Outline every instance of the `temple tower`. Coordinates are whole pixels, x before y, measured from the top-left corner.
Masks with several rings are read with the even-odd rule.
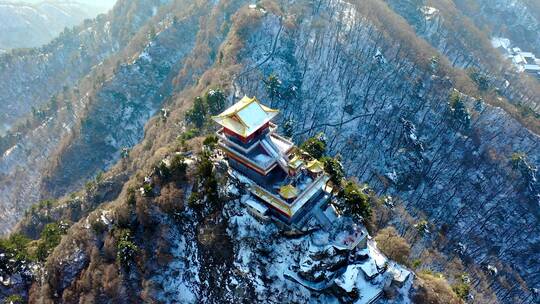
[[[290,224],[309,211],[310,206],[319,203],[321,199],[328,199],[323,189],[328,179],[317,160],[312,160],[306,164],[298,150],[291,141],[278,135],[275,131],[277,127],[272,121],[279,111],[262,105],[257,99],[244,96],[240,101],[212,119],[222,127],[217,133],[219,140],[219,145],[226,155],[231,168],[249,179],[250,183],[249,190],[263,205],[259,206],[252,206],[254,210],[258,210],[262,213],[268,212]]]

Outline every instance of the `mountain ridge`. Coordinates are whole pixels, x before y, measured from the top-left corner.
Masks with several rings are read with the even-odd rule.
[[[115,154],[110,172],[104,174],[105,180],[121,171],[132,176],[118,198],[106,198],[122,203],[130,186],[136,187],[168,153],[182,151],[185,143],[195,150],[202,139],[189,139],[193,124],[184,118],[198,96],[204,96],[206,90],[217,87],[227,92],[229,104],[244,94],[267,100],[271,106],[282,108],[280,123],[291,121],[295,141],[300,142],[321,131],[326,133],[330,154],[341,155],[348,173],[369,184],[389,202],[379,210],[379,221],[394,226],[413,243],[414,256],[427,262],[425,268],[452,274],[452,268],[470,273],[473,281],[473,293],[479,301],[509,303],[534,299],[532,291],[538,279],[535,270],[530,268],[536,258],[534,250],[538,240],[528,236],[537,234],[535,200],[534,168],[524,164],[538,164],[539,137],[490,99],[482,100],[473,81],[442,55],[438,63],[431,60],[438,50],[416,36],[414,29],[381,1],[374,1],[364,6],[342,1],[322,1],[319,7],[295,3],[281,6],[273,2],[254,8],[244,1],[219,1],[212,9],[203,20],[189,52],[165,78],[171,87],[171,95],[160,100],[156,115],[137,131],[140,142],[131,149],[127,158],[120,158],[119,146],[109,154]],[[178,33],[169,34],[160,28],[154,31],[144,30],[137,36],[151,42],[172,39],[175,44],[185,42]],[[66,187],[61,178],[68,179],[80,165],[70,169],[67,163],[68,170],[48,178],[53,183],[36,192],[45,193],[56,187]],[[125,63],[126,76],[134,76],[149,63],[145,55],[139,58],[143,65]],[[426,221],[431,232],[421,236],[413,225]],[[179,29],[193,30],[193,20],[179,18]],[[92,149],[80,149],[67,141],[74,155],[91,153]],[[98,106],[90,119],[99,119],[115,111],[108,108],[100,115]],[[279,79],[279,87],[268,88],[272,74]],[[104,87],[115,78],[104,77],[97,87]],[[486,269],[496,265],[499,275],[491,276]],[[77,135],[81,140],[92,135],[84,130]],[[112,96],[103,100],[112,103],[124,99]],[[69,247],[67,241],[55,250],[61,252]],[[213,130],[207,125],[202,125],[200,133]],[[74,279],[86,266],[82,265],[78,272],[67,277]],[[68,237],[75,241],[77,230],[73,230]],[[94,168],[81,181],[97,173]],[[61,190],[52,196],[60,196],[69,190]],[[89,210],[106,206],[98,203]],[[51,261],[48,265],[53,269],[57,266]],[[119,84],[127,79],[118,77]],[[389,213],[395,217],[383,219]],[[528,257],[519,252],[531,252]],[[513,236],[501,239],[498,235]],[[126,94],[128,100],[137,99]],[[142,50],[132,54],[145,54]]]

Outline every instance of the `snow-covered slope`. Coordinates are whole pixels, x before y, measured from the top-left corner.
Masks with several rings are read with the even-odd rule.
[[[448,100],[456,81],[438,77],[437,73],[419,67],[417,59],[427,55],[403,50],[410,47],[390,25],[391,19],[377,20],[389,28],[391,38],[382,39],[370,17],[360,14],[362,6],[355,6],[336,1],[329,1],[328,14],[305,18],[293,31],[285,30],[285,25],[277,18],[264,18],[262,27],[252,38],[246,48],[250,50],[249,56],[244,57],[244,65],[250,67],[237,80],[236,89],[242,94],[265,96],[266,90],[263,80],[272,73],[281,77],[283,90],[297,85],[294,96],[275,101],[273,106],[283,109],[280,118],[294,120],[296,140],[300,141],[323,130],[328,136],[332,153],[340,154],[349,173],[375,187],[379,191],[401,199],[412,214],[423,213],[448,239],[447,255],[452,256],[459,243],[467,248],[462,254],[464,260],[472,261],[468,270],[490,263],[513,266],[505,275],[524,279],[534,285],[538,281],[539,265],[533,261],[538,260],[539,225],[538,212],[540,187],[534,165],[526,175],[515,171],[511,165],[513,153],[524,152],[533,164],[540,163],[540,137],[524,128],[501,109],[472,98],[466,98],[465,105],[472,120],[469,128],[451,116]],[[507,294],[501,294],[501,302],[512,301],[504,298],[527,298],[516,284]],[[327,27],[312,27],[310,22],[322,22],[317,18],[331,18]],[[534,183],[529,192],[523,184]],[[276,42],[275,54],[269,51]],[[504,234],[512,237],[500,238]]]

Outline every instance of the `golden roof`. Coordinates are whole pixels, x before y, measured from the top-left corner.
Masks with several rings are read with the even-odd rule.
[[[290,168],[295,169],[295,170],[299,168],[304,163],[302,159],[296,155],[294,155],[294,157],[290,160],[288,164]]]
[[[280,189],[279,194],[285,199],[292,199],[298,196],[298,190],[293,185],[289,184],[290,185],[282,186]]]
[[[279,111],[267,107],[261,104],[255,97],[251,98],[244,96],[241,100],[218,115],[212,117],[213,120],[225,128],[230,130],[243,137],[248,137],[265,124],[272,120],[277,115]]]
[[[319,173],[324,171],[324,167],[322,163],[319,161],[315,159],[316,160],[309,161],[307,165],[307,168],[310,172],[315,173]]]

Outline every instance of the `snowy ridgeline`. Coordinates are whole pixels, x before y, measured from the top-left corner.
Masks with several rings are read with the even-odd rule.
[[[67,27],[69,28],[78,25],[88,18],[92,18],[101,13],[107,12],[108,7],[99,7],[94,3],[90,3],[84,4],[80,2],[46,1],[34,4],[11,2],[0,3],[0,47],[6,49],[21,48],[38,47],[50,41],[63,31]]]
[[[66,114],[48,117],[41,125],[18,140],[17,144],[0,156],[0,175],[11,176],[10,183],[0,182],[0,205],[5,209],[0,211],[0,215],[9,220],[0,223],[0,233],[6,233],[11,229],[29,205],[38,201],[40,188],[44,182],[42,173],[51,163],[47,159],[54,158],[53,154],[63,149],[57,149],[61,139],[68,135],[78,120],[85,120],[90,123],[83,124],[80,137],[73,139],[74,143],[62,152],[62,156],[55,156],[64,160],[65,165],[53,169],[65,172],[57,176],[61,179],[69,175],[69,180],[51,180],[50,186],[56,186],[60,195],[77,189],[91,176],[97,171],[109,168],[119,159],[122,147],[131,147],[142,140],[144,125],[158,109],[168,90],[163,89],[165,80],[174,63],[188,55],[194,45],[196,31],[185,30],[181,36],[176,32],[190,22],[186,21],[175,26],[166,23],[153,40],[145,44],[139,55],[130,62],[119,66],[114,76],[100,84],[97,94],[81,96],[73,106],[73,111],[68,111],[64,106],[59,112]],[[90,149],[100,156],[91,160],[78,150]],[[89,138],[101,138],[100,149],[95,149],[95,142],[90,142]],[[24,174],[19,178],[17,174]],[[0,122],[0,135],[2,127]]]

